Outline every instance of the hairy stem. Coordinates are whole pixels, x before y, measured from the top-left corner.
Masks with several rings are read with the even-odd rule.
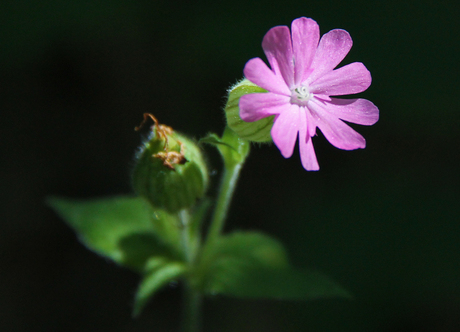
[[[219,195],[211,223],[207,239],[206,245],[208,245],[214,241],[221,234],[227,214],[231,201],[238,179],[243,163],[237,163],[232,165],[228,165],[225,167],[220,186]]]
[[[190,279],[186,279],[184,283],[183,312],[182,323],[182,332],[199,332],[201,329],[201,302],[202,296],[199,291],[194,288]],[[200,244],[196,240],[197,234],[193,234],[191,224],[190,226],[191,219],[188,210],[182,210],[179,214],[182,226],[181,233],[181,239],[185,257],[192,270],[195,263],[195,257],[197,250],[196,246]]]

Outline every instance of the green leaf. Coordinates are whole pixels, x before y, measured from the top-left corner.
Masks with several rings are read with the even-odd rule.
[[[235,233],[231,235],[222,237],[204,256],[200,273],[202,280],[202,288],[205,293],[213,295],[219,294],[242,298],[268,298],[297,300],[301,299],[306,300],[328,297],[350,297],[349,293],[329,278],[318,272],[295,269],[289,266],[285,251],[279,242],[267,236],[256,233]]]
[[[342,297],[351,298],[350,294],[344,289],[328,277],[318,272],[305,270],[263,268],[263,267],[226,261],[219,263],[220,267],[220,274],[213,284],[207,291],[211,294],[219,294],[241,298],[256,298],[294,300],[310,300],[319,298],[338,297]]]
[[[250,143],[245,139],[241,138],[232,130],[228,127],[226,127],[222,136],[222,142],[227,144],[233,147],[233,149],[230,149],[222,145],[218,146],[219,150],[224,157],[224,161],[238,164],[243,163],[248,155],[250,148]]]
[[[219,145],[223,145],[228,147],[236,151],[232,146],[226,143],[224,143],[218,135],[214,133],[209,133],[208,135],[204,137],[199,140],[199,143],[204,143],[217,146]]]
[[[256,232],[236,232],[225,236],[221,236],[205,255],[203,259],[204,261],[208,259],[213,261],[217,261],[228,258],[244,261],[249,261],[252,263],[264,266],[275,267],[284,267],[288,266],[288,259],[284,247],[276,240],[264,234]]]
[[[200,143],[205,143],[215,145],[219,151],[227,167],[233,167],[244,162],[249,153],[250,147],[250,143],[246,140],[241,138],[233,131],[230,128],[226,127],[221,139],[215,134],[209,134],[205,138],[200,139]]]
[[[176,259],[180,256],[179,251],[178,224],[177,218],[162,211],[153,211],[150,206],[144,199],[124,196],[91,200],[74,200],[52,197],[46,201],[77,233],[82,243],[88,248],[114,261],[119,264],[139,271],[143,271],[147,259],[152,256],[162,256]]]
[[[171,261],[160,258],[153,258],[147,262],[148,273],[143,278],[136,293],[133,311],[133,316],[136,317],[140,314],[148,302],[158,290],[167,285],[172,281],[181,277],[188,270],[183,262]]]

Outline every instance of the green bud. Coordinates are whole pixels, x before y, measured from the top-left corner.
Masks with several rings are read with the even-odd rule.
[[[138,194],[148,199],[154,207],[160,208],[173,213],[192,206],[205,194],[208,182],[208,172],[200,149],[194,142],[183,135],[173,131],[171,127],[159,124],[153,116],[145,114],[145,119],[149,116],[156,122],[148,139],[141,147],[136,156],[136,164],[132,175],[133,187]]]
[[[251,141],[258,142],[272,142],[270,131],[273,125],[274,115],[254,122],[246,122],[241,119],[239,113],[239,100],[242,95],[253,93],[263,93],[268,91],[254,84],[246,79],[244,79],[229,89],[228,99],[225,108],[225,112],[228,126],[241,138]]]

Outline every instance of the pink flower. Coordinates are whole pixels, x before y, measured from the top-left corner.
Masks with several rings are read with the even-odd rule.
[[[276,115],[271,132],[272,139],[284,157],[288,158],[292,155],[298,135],[302,166],[307,170],[320,170],[311,139],[315,134],[317,126],[330,143],[340,149],[349,150],[365,147],[365,139],[341,120],[363,125],[371,125],[377,122],[380,110],[371,102],[364,99],[340,99],[329,97],[358,93],[367,89],[371,83],[371,74],[362,63],[354,62],[338,69],[334,69],[344,58],[352,47],[352,39],[346,30],[335,29],[327,33],[319,40],[319,26],[314,20],[303,17],[292,21],[292,36],[287,26],[277,26],[269,30],[263,39],[262,47],[270,65],[271,69],[259,58],[249,60],[244,69],[244,75],[250,81],[268,91],[267,93],[256,93],[244,95],[239,100],[240,116],[245,122],[253,122],[269,116]]]

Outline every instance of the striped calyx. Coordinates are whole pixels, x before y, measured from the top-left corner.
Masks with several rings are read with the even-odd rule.
[[[252,93],[264,93],[268,91],[254,84],[246,79],[244,79],[229,89],[228,98],[225,108],[225,113],[227,121],[227,125],[240,137],[247,140],[255,142],[271,142],[272,140],[270,133],[274,120],[274,116],[267,117],[257,121],[251,122],[246,122],[242,120],[239,114],[239,101],[241,96]]]

